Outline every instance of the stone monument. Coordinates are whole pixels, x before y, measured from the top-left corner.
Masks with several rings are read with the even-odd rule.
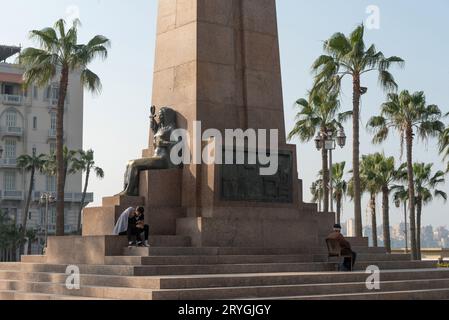
[[[298,177],[296,147],[286,142],[275,0],[159,0],[152,105],[169,107],[176,111],[177,126],[195,135],[194,121],[201,121],[202,130],[216,129],[223,133],[226,129],[275,129],[279,131],[278,172],[271,176],[261,176],[257,165],[227,165],[187,164],[181,167],[142,171],[139,178],[139,196],[121,195],[104,199],[102,207],[85,209],[83,215],[83,236],[86,242],[89,237],[106,236],[99,257],[107,250],[115,252],[125,241],[113,244],[112,229],[119,215],[129,206],[143,205],[146,209],[146,219],[152,235],[188,238],[193,247],[311,248],[321,246],[335,220],[332,214],[317,214],[316,206],[305,204],[302,198],[302,184]],[[150,130],[149,147],[142,152],[143,162],[154,156],[153,130]],[[55,240],[48,245],[50,254],[53,246],[59,246]]]

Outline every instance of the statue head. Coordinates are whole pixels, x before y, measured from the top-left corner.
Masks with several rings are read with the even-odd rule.
[[[163,127],[171,127],[175,128],[176,126],[176,120],[177,116],[175,111],[173,109],[166,107],[162,107],[164,108],[161,108],[158,114],[159,115],[159,119]]]

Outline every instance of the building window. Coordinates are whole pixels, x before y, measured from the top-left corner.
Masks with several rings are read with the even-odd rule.
[[[59,97],[59,86],[55,85],[47,87],[47,89],[45,93],[45,99],[48,100],[57,100]]]
[[[51,144],[50,142],[50,154],[55,154],[56,150],[56,143],[52,142]]]
[[[37,130],[37,118],[35,115],[33,118],[33,130]]]
[[[48,192],[56,192],[56,177],[54,176],[47,176],[46,181],[46,188]]]
[[[57,119],[56,114],[57,113],[53,112],[49,115],[51,116],[50,123],[50,129],[52,130],[56,130],[56,121]]]
[[[32,212],[29,212],[28,215],[28,220],[31,220],[32,218]]]
[[[39,87],[35,86],[33,88],[33,98],[34,100],[38,100],[38,88]]]
[[[10,128],[17,127],[17,112],[12,110],[10,110],[6,112],[6,126]]]
[[[55,207],[51,207],[48,209],[48,213],[49,223],[51,225],[55,225],[56,223],[56,211]]]
[[[16,173],[13,171],[5,171],[4,176],[4,187],[5,191],[16,191]]]
[[[5,142],[5,157],[8,159],[16,159],[16,140],[10,139],[6,139]]]
[[[32,155],[35,156],[36,156],[37,152],[37,151],[36,147],[33,147],[32,150]]]

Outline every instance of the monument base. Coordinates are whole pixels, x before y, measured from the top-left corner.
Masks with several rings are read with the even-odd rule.
[[[329,226],[331,226],[334,220],[333,215],[324,215],[320,216],[306,215],[302,215],[295,219],[278,219],[258,217],[248,218],[235,217],[221,218],[185,218],[177,220],[177,234],[191,237],[192,245],[198,247],[246,247],[269,248],[303,248],[303,249],[319,247],[320,243],[329,233]],[[281,216],[282,211],[278,209],[273,209]],[[321,226],[325,226],[320,234],[319,230]],[[242,213],[246,212],[242,208]]]

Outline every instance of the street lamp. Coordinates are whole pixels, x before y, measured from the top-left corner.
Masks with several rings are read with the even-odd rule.
[[[340,128],[335,136],[335,129],[329,129],[324,132],[319,132],[315,139],[315,144],[318,151],[324,149],[329,152],[329,169],[330,191],[330,209],[332,213],[334,211],[333,192],[333,172],[332,174],[333,166],[333,150],[335,150],[337,144],[341,149],[346,145],[347,137],[345,133],[344,128]]]
[[[43,205],[45,205],[45,243],[44,248],[45,252],[47,248],[48,234],[48,224],[49,226],[48,219],[48,214],[49,204],[55,203],[56,201],[55,197],[52,194],[48,193],[43,193],[40,198],[40,203]]]

